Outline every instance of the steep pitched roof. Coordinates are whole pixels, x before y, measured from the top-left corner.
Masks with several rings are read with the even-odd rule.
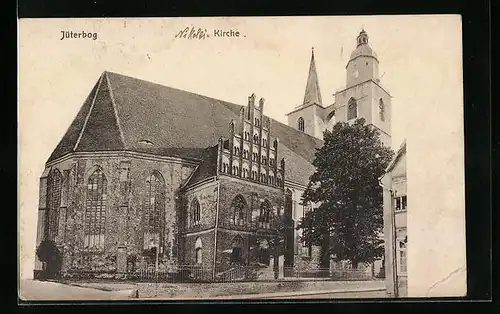
[[[196,169],[185,184],[184,187],[190,186],[206,179],[217,175],[217,167],[218,145],[208,148],[204,151],[199,164]]]
[[[322,101],[317,72],[315,64],[314,53],[313,49],[312,52],[306,87],[303,103],[303,105],[307,105],[313,103],[320,105],[322,105]]]
[[[48,163],[70,152],[87,151],[120,150],[119,149],[185,158],[202,159],[206,148],[215,145],[221,136],[229,137],[229,121],[239,121],[239,116],[242,106],[181,90],[114,73],[104,71],[62,139],[50,157]],[[270,118],[271,135],[280,139],[278,158],[286,157],[288,162],[286,177],[296,182],[307,183],[308,176],[304,177],[306,171],[309,175],[314,169],[311,163],[314,158],[315,148],[322,146],[322,141]]]

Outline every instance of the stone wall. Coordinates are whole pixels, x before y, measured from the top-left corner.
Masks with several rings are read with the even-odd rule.
[[[145,210],[147,185],[146,180],[154,172],[164,183],[164,242],[160,251],[164,262],[176,263],[178,258],[177,245],[178,239],[177,232],[179,204],[178,189],[194,168],[193,164],[185,163],[181,161],[113,153],[105,154],[99,154],[75,157],[66,159],[51,166],[51,170],[58,169],[64,176],[59,222],[59,233],[54,239],[64,252],[63,263],[63,272],[73,270],[116,271],[116,252],[118,247],[124,247],[127,255],[138,256],[142,255],[144,248],[144,226],[143,215]],[[87,186],[88,179],[97,169],[101,169],[107,179],[106,194],[106,205],[104,250],[90,255],[84,252],[84,229]]]

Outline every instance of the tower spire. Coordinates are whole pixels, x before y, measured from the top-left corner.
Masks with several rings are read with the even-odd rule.
[[[311,58],[308,76],[305,93],[304,98],[303,105],[314,103],[322,105],[321,92],[320,94],[319,82],[315,64],[314,51],[314,47],[312,47],[311,52]]]

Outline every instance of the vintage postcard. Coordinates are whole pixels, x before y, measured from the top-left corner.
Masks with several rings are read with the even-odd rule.
[[[371,16],[29,19],[19,19],[19,297],[23,300],[54,300],[171,299],[224,300],[346,299],[466,296],[464,151],[461,20],[459,15]]]

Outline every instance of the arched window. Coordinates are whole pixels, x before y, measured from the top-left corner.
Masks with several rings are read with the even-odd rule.
[[[156,246],[158,250],[163,243],[164,219],[165,200],[164,195],[165,186],[163,179],[159,173],[153,172],[146,180],[145,188],[146,190],[146,199],[144,203],[144,219],[145,223],[144,228],[144,249],[149,249]],[[161,249],[159,253],[164,252]]]
[[[190,225],[192,226],[196,226],[200,224],[201,218],[201,210],[200,205],[197,199],[195,197],[191,204],[190,213]]]
[[[381,121],[385,121],[385,105],[382,99],[379,100],[379,105],[380,119]]]
[[[347,120],[349,120],[353,119],[357,117],[357,104],[353,97],[351,98],[348,103],[348,107]]]
[[[61,195],[62,181],[63,179],[60,171],[56,169],[50,172],[48,180],[48,222],[46,225],[45,234],[48,239],[54,240],[58,233],[59,215],[59,211],[61,203]]]
[[[302,131],[303,133],[304,129],[304,120],[301,116],[298,120],[298,127],[299,131]]]
[[[107,196],[106,192],[107,186],[107,180],[101,169],[96,169],[88,180],[86,196],[85,225],[84,223],[84,248],[87,250],[103,250],[104,248],[105,225],[106,217],[106,206]]]
[[[230,262],[232,264],[243,264],[243,248],[244,242],[242,237],[238,235],[233,238],[232,244],[232,248]]]
[[[241,226],[245,224],[246,218],[246,213],[247,205],[245,200],[243,196],[241,195],[237,195],[233,200],[231,206],[231,214],[232,214],[230,218],[233,225]]]
[[[261,226],[267,228],[269,227],[271,212],[271,206],[269,202],[270,201],[265,200],[265,201],[261,203],[260,208],[259,221]]]
[[[202,264],[202,242],[200,237],[199,236],[196,240],[195,245],[195,254],[196,264]]]

